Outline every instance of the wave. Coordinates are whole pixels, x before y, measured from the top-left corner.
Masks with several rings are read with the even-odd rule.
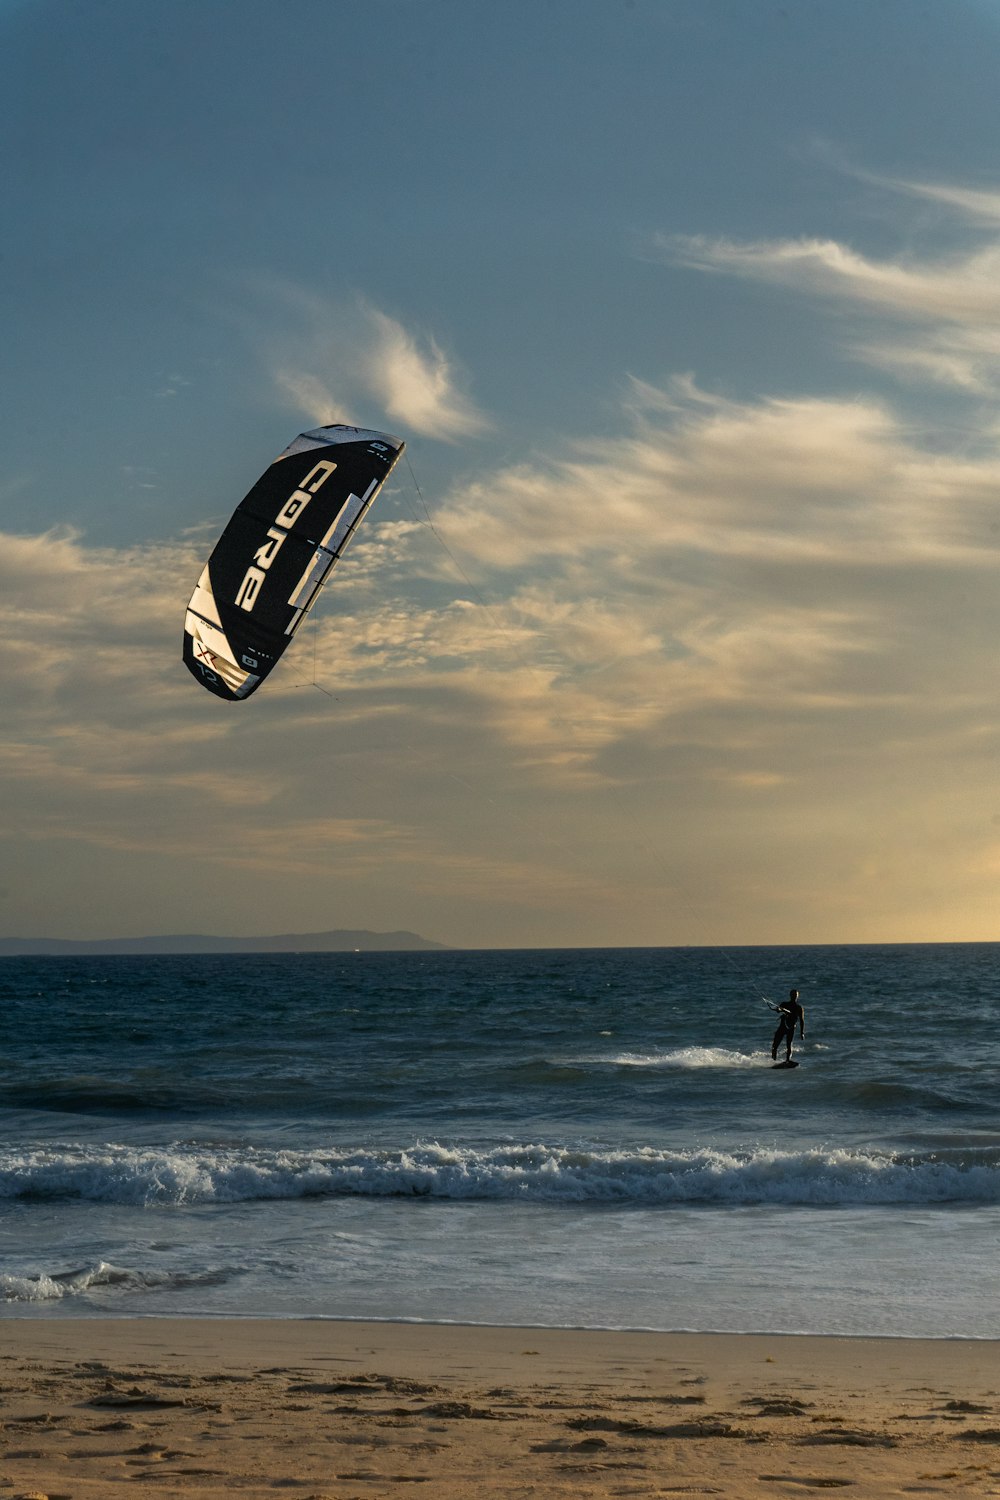
[[[227,1271],[208,1271],[192,1273],[146,1272],[120,1267],[100,1260],[96,1265],[61,1272],[26,1274],[0,1273],[0,1300],[21,1303],[40,1303],[85,1297],[93,1291],[108,1288],[117,1292],[167,1290],[196,1286],[216,1285],[229,1279],[232,1273]]]
[[[227,1079],[178,1078],[176,1070],[148,1070],[144,1076],[127,1081],[107,1078],[99,1074],[20,1082],[4,1080],[4,1106],[42,1112],[110,1115],[143,1113],[158,1114],[228,1109],[245,1102],[249,1085],[245,1076]],[[292,1101],[300,1102],[304,1092],[310,1090],[311,1080],[299,1074],[254,1085],[254,1104],[257,1111],[286,1110]],[[317,1091],[320,1099],[327,1097],[322,1085]]]
[[[0,1199],[28,1202],[72,1199],[143,1207],[346,1196],[515,1201],[561,1204],[865,1205],[1000,1204],[1000,1149],[993,1146],[906,1153],[829,1147],[797,1151],[757,1148],[746,1150],[585,1149],[539,1144],[514,1144],[481,1149],[432,1141],[397,1149],[276,1150],[176,1144],[159,1149],[118,1145],[53,1147],[0,1153]]]
[[[911,1115],[918,1111],[938,1113],[962,1113],[968,1117],[996,1112],[990,1103],[963,1095],[957,1088],[947,1090],[922,1083],[888,1081],[883,1079],[848,1080],[834,1079],[820,1086],[818,1097],[854,1112],[881,1114]]]

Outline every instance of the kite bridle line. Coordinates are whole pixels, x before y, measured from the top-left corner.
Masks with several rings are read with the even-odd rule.
[[[498,633],[503,636],[526,671],[537,676],[538,668],[526,658],[502,620],[498,618],[471,579],[433,521],[405,448],[403,456],[424,515],[414,508],[404,487],[400,492],[410,514],[419,527],[429,531]],[[521,825],[538,840],[538,827],[516,809],[501,805],[496,799],[435,758],[435,770],[499,812],[507,822]],[[288,685],[298,688],[309,687],[317,689],[334,703],[342,700],[319,681],[317,672],[318,614],[313,610],[302,628],[313,630],[313,657],[311,682],[300,675],[298,681]],[[374,778],[364,776],[352,767],[342,773],[361,786],[376,788],[379,784]],[[573,854],[570,846],[550,833],[545,836],[564,856]],[[405,746],[405,741],[399,741],[397,747]]]
[[[403,456],[421,511],[414,506],[404,486],[401,490],[401,497],[416,524],[430,533],[475,601],[526,673],[549,685],[536,664],[526,656],[520,643],[485,599],[432,518],[407,450]],[[612,784],[608,790],[616,799],[620,813],[632,824],[634,843],[643,849],[652,865],[658,868],[664,889],[669,891],[672,902],[683,909],[695,926],[704,927],[703,916],[676,883],[659,850],[650,842],[636,813],[620,796],[618,787]],[[743,985],[749,988],[772,1010],[776,1008],[727,947],[706,941],[706,945],[719,952]],[[318,619],[315,612],[308,623],[313,632],[312,680],[295,682],[295,687],[313,687],[335,703],[341,700],[319,681],[317,667],[318,637]],[[436,769],[467,791],[472,791],[483,802],[500,811],[500,803],[453,770],[436,762]],[[537,843],[540,829],[525,816],[507,806],[502,809],[505,820],[522,825]],[[567,843],[547,830],[545,838],[564,855],[577,856]],[[359,784],[373,787],[378,784],[352,767],[344,773]]]

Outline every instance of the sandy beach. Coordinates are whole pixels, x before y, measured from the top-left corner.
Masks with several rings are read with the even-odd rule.
[[[0,1496],[76,1500],[104,1497],[302,1496],[304,1500],[367,1500],[418,1493],[429,1500],[475,1497],[678,1496],[777,1497],[843,1490],[852,1497],[1000,1495],[1000,1368],[996,1343],[978,1342],[604,1332],[345,1322],[225,1320],[23,1320],[5,1321],[0,1338],[2,1405]]]

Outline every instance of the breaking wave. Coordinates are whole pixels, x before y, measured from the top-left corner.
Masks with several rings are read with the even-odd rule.
[[[157,1149],[116,1145],[44,1147],[0,1153],[0,1200],[82,1200],[144,1207],[341,1196],[418,1197],[446,1200],[490,1200],[572,1204],[853,1205],[1000,1203],[1000,1148],[968,1146],[912,1153],[828,1147],[789,1152],[760,1147],[741,1152],[715,1149],[589,1149],[529,1143],[478,1148],[429,1141],[397,1149],[357,1148],[306,1150],[201,1147],[185,1142]]]
[[[86,1297],[92,1292],[108,1289],[118,1292],[179,1289],[187,1287],[213,1285],[229,1279],[232,1273],[225,1271],[208,1271],[186,1274],[171,1272],[143,1272],[100,1261],[93,1265],[62,1272],[27,1274],[0,1273],[0,1300],[18,1303],[42,1303]]]

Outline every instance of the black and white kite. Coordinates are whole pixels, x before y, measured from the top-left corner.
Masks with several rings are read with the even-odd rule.
[[[230,701],[246,699],[277,663],[403,450],[402,440],[384,433],[335,424],[298,435],[241,501],[214,549],[192,595],[185,617],[183,659],[189,670],[211,692]]]

